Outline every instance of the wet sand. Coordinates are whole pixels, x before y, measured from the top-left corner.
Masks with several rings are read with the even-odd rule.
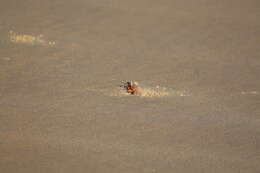
[[[260,49],[260,4],[258,0],[232,0],[226,1],[202,0],[194,1],[168,0],[157,1],[153,0],[100,0],[50,1],[30,0],[26,1],[10,0],[1,3],[0,10],[0,172],[7,173],[87,173],[204,173],[260,173]],[[137,80],[144,91],[142,96],[128,96],[118,86],[125,80]]]

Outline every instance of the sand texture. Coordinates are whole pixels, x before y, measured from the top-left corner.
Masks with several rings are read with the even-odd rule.
[[[89,0],[8,0],[0,2],[0,9],[0,173],[260,173],[260,0],[254,0]],[[141,95],[129,95],[120,87],[121,81],[136,80],[141,86]]]

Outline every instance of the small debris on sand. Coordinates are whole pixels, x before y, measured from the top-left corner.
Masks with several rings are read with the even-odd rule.
[[[12,43],[28,44],[31,45],[37,45],[54,46],[56,43],[53,41],[48,41],[44,39],[43,40],[43,35],[41,34],[37,36],[24,34],[18,34],[11,30],[10,32],[9,30],[9,38]]]

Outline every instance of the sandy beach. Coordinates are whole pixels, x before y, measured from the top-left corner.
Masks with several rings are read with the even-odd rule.
[[[1,2],[0,11],[0,173],[161,173],[260,173],[260,167],[260,4],[260,0],[199,0],[195,1],[167,0],[156,1],[152,0],[78,0],[72,1],[44,0],[30,0],[24,1],[10,0]],[[137,96],[128,94],[118,86],[128,80],[138,81],[143,93]]]

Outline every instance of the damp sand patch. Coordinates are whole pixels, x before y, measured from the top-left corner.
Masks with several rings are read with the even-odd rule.
[[[42,34],[38,35],[19,34],[13,31],[9,31],[9,38],[10,42],[17,44],[21,44],[34,45],[53,46],[56,44],[54,41],[50,41],[46,40]]]

